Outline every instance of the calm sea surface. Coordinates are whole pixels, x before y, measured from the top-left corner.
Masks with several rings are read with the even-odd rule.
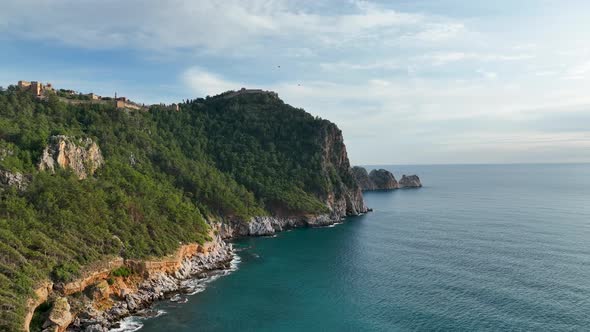
[[[402,173],[419,174],[425,187],[417,190],[403,190],[365,194],[366,203],[375,211],[362,217],[350,218],[343,224],[330,228],[293,230],[271,238],[252,238],[239,241],[235,246],[242,248],[238,270],[209,284],[205,291],[190,297],[186,304],[163,302],[156,307],[167,313],[155,319],[142,320],[142,331],[483,331],[590,331],[590,165],[484,165],[478,166],[386,166],[399,178]]]

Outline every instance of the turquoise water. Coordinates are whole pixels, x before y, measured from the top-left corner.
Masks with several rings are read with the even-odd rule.
[[[507,165],[503,166],[421,166],[387,167],[399,178],[403,172],[419,174],[425,185],[423,189],[365,194],[367,203],[375,212],[364,216],[348,219],[345,223],[332,228],[293,230],[271,238],[248,238],[235,243],[243,249],[238,270],[209,284],[204,292],[191,296],[185,305],[166,302],[157,305],[167,314],[143,322],[143,331],[428,331],[472,331],[495,330],[530,331],[590,331],[590,165]]]

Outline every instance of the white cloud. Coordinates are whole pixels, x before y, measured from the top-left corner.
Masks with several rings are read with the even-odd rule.
[[[230,90],[238,90],[245,85],[225,79],[220,76],[205,70],[199,67],[192,67],[183,73],[182,78],[183,82],[189,87],[192,93],[203,97],[208,95],[212,96]]]
[[[309,46],[299,47],[303,55],[313,54],[311,47],[332,47],[352,42],[389,42],[393,40],[434,41],[451,38],[464,29],[464,25],[441,18],[400,12],[361,2],[354,2],[351,13],[334,15],[308,10],[302,7],[300,2],[292,0],[223,0],[201,0],[197,1],[179,0],[163,2],[158,0],[132,1],[104,0],[90,4],[86,1],[72,0],[47,1],[22,0],[3,4],[0,14],[0,28],[5,36],[38,40],[55,40],[66,44],[90,48],[134,48],[155,50],[164,52],[173,49],[188,49],[204,52],[230,51],[237,53],[255,49],[266,42],[270,43],[301,44],[302,40]]]
[[[574,66],[570,68],[565,77],[567,79],[574,79],[576,80],[583,79],[590,76],[590,61],[585,61],[580,63],[579,63]]]

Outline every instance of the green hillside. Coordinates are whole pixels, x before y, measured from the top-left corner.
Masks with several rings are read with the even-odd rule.
[[[0,171],[24,174],[28,184],[24,190],[11,186],[0,186],[0,329],[16,330],[21,326],[25,301],[38,281],[49,278],[56,282],[71,280],[79,275],[81,267],[111,255],[138,258],[163,255],[174,251],[180,242],[204,242],[207,238],[208,226],[205,220],[211,217],[222,217],[246,222],[252,216],[282,213],[297,214],[328,212],[323,200],[330,191],[352,181],[348,174],[340,172],[325,163],[322,144],[328,130],[337,130],[333,124],[285,104],[273,94],[239,95],[231,98],[227,95],[181,103],[180,113],[153,106],[148,112],[118,110],[111,106],[94,104],[68,105],[52,95],[44,102],[11,87],[0,92]],[[99,145],[106,163],[91,177],[81,180],[69,170],[62,169],[54,173],[38,171],[37,166],[43,150],[53,134],[77,138],[90,138]]]

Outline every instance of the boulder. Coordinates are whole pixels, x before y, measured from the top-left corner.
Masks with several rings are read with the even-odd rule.
[[[52,330],[60,332],[65,331],[71,322],[72,324],[73,317],[70,311],[70,306],[67,298],[63,297],[59,297],[54,301],[53,306],[49,315],[48,322],[56,327]]]

